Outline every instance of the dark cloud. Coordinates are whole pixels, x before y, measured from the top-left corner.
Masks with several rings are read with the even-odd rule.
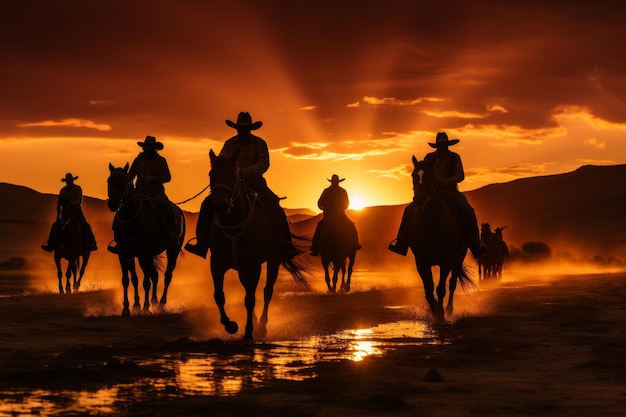
[[[489,105],[503,106],[508,112],[493,113],[472,123],[515,125],[530,129],[554,126],[553,111],[564,104],[588,108],[594,115],[615,122],[626,122],[623,106],[626,89],[621,44],[626,34],[624,6],[582,1],[558,2],[540,1],[464,2],[427,2],[404,0],[373,2],[311,1],[240,1],[218,2],[184,1],[75,1],[49,2],[4,1],[0,7],[0,47],[4,54],[0,75],[4,89],[0,102],[0,125],[3,135],[24,133],[18,124],[74,118],[112,126],[109,136],[143,136],[147,124],[164,133],[192,137],[223,128],[223,119],[245,105],[278,119],[278,110],[296,110],[308,105],[316,109],[305,117],[340,121],[324,128],[349,131],[349,126],[363,126],[363,119],[374,120],[367,128],[374,137],[388,131],[409,131],[419,126],[461,127],[468,121],[461,117],[434,118],[423,110],[483,114]],[[371,109],[347,107],[367,96],[393,99],[403,102],[421,97],[437,97],[447,100],[403,107]]]

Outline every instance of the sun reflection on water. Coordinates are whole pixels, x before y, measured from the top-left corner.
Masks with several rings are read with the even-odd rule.
[[[316,377],[315,364],[340,360],[361,361],[368,357],[381,355],[399,345],[417,345],[441,343],[427,324],[416,321],[408,320],[399,322],[382,324],[369,328],[346,330],[335,334],[319,335],[297,340],[276,341],[251,345],[250,352],[231,354],[220,354],[212,352],[176,353],[149,359],[124,358],[143,366],[158,366],[173,371],[168,377],[142,379],[133,384],[122,384],[93,391],[50,391],[40,390],[25,392],[0,392],[0,416],[29,415],[49,415],[64,410],[82,413],[115,413],[115,404],[146,400],[156,396],[167,396],[202,395],[221,396],[234,395],[247,388],[253,388],[275,379],[281,379],[299,381]]]

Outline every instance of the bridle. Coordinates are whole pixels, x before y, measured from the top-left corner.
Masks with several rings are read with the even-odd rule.
[[[117,174],[123,176],[125,181],[125,186],[123,191],[117,190],[119,189],[109,187],[108,191],[109,195],[114,194],[119,194],[119,202],[118,206],[115,211],[116,213],[116,218],[122,223],[128,223],[132,221],[137,218],[141,210],[141,205],[142,203],[140,198],[140,206],[134,214],[130,218],[125,220],[121,218],[120,213],[123,207],[127,205],[133,198],[133,187],[127,172],[120,170],[116,170],[111,173],[110,177]]]

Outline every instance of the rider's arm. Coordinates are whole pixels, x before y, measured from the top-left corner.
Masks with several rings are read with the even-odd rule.
[[[269,151],[266,143],[262,139],[258,138],[255,142],[255,152],[256,154],[255,163],[249,166],[244,168],[241,172],[243,176],[261,176],[268,170],[270,162],[269,161]]]
[[[454,186],[464,180],[464,172],[462,162],[460,156],[457,154],[451,154],[453,155],[451,163],[453,168],[452,171],[452,175],[445,178],[443,178],[439,181],[439,185],[443,187],[450,186]]]

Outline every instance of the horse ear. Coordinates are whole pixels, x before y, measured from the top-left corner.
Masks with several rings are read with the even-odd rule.
[[[113,172],[115,168],[114,167],[111,162],[110,164],[109,162],[109,168],[110,172]]]
[[[216,155],[213,150],[214,149],[210,149],[209,154],[210,159],[211,163],[212,163],[217,156]]]
[[[128,171],[129,167],[129,163],[127,162],[124,167],[124,171]]]
[[[418,161],[416,157],[413,154],[412,157],[412,161],[414,165],[417,165]]]

